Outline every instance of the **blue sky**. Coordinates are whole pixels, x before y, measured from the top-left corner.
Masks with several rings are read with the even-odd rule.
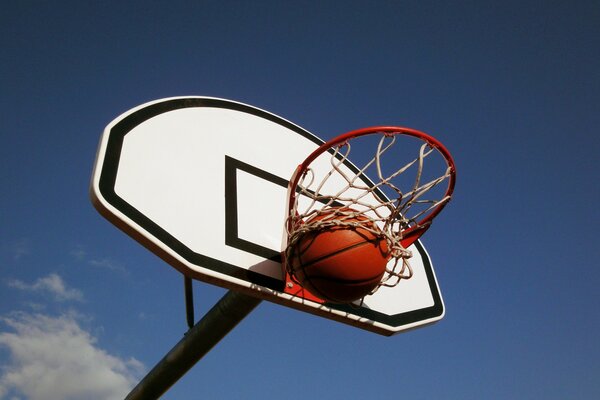
[[[165,395],[164,399],[298,398],[525,399],[599,398],[600,392],[598,232],[600,91],[600,4],[590,1],[417,2],[365,1],[288,2],[196,1],[102,3],[22,1],[4,5],[0,21],[0,135],[1,191],[0,202],[0,399],[120,399],[182,336],[186,328],[181,275],[102,218],[89,203],[88,186],[98,141],[105,126],[119,114],[146,101],[178,95],[214,96],[244,102],[273,112],[326,139],[349,130],[383,124],[410,126],[430,133],[444,142],[454,155],[459,175],[454,199],[423,239],[433,261],[448,313],[435,325],[388,338],[264,302]],[[201,315],[221,297],[225,290],[197,282],[195,286],[196,314]]]

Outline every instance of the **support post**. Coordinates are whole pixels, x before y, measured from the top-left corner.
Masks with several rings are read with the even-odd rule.
[[[185,298],[186,318],[188,329],[192,329],[195,320],[194,313],[193,289],[192,279],[184,275],[184,288]]]
[[[170,350],[166,355],[138,384],[127,396],[125,400],[140,400],[157,399],[163,394],[189,370],[262,301],[259,299],[233,291],[228,291],[198,323],[186,333],[185,337]]]

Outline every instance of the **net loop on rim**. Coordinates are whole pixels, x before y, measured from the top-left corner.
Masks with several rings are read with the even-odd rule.
[[[349,162],[353,142],[364,135],[351,136],[330,146],[326,151],[316,152],[297,171],[300,175],[290,183],[290,197],[289,212],[286,222],[287,244],[285,255],[289,256],[292,248],[304,234],[342,226],[363,229],[385,240],[390,259],[383,279],[373,292],[383,286],[390,287],[396,286],[404,279],[409,279],[414,275],[409,260],[413,253],[406,248],[427,229],[432,221],[450,199],[454,184],[454,164],[447,150],[434,139],[417,131],[406,132],[403,128],[368,131],[369,136],[376,136],[374,154],[359,167]],[[403,161],[400,167],[393,151],[398,139],[406,136],[413,137],[412,147],[416,154]],[[316,170],[322,171],[324,168],[312,168],[311,162],[329,163],[330,167],[326,172],[317,177]],[[437,157],[436,173],[426,169],[426,161]],[[367,177],[367,173],[377,178],[374,182]],[[294,273],[287,264],[288,273],[293,277]],[[448,184],[445,189],[440,186],[444,181]],[[359,150],[364,151],[360,142]],[[417,144],[413,144],[416,136]]]

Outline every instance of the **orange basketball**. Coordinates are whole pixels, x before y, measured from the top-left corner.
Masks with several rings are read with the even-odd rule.
[[[288,262],[294,276],[303,287],[314,295],[326,301],[337,303],[348,303],[361,298],[370,293],[381,282],[389,257],[386,240],[382,237],[360,227],[341,225],[326,227],[305,233],[290,250]],[[345,222],[356,222],[365,223],[377,231],[376,225],[368,217],[360,215],[350,218],[343,217]],[[329,218],[336,210],[332,210],[313,217],[307,223]]]

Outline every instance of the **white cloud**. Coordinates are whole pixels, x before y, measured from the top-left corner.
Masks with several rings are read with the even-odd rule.
[[[71,300],[78,301],[83,301],[83,294],[79,289],[68,288],[60,276],[54,273],[53,273],[45,277],[40,278],[31,284],[28,284],[19,280],[13,280],[8,282],[9,286],[17,289],[35,292],[48,292],[58,301],[67,301]]]
[[[84,246],[79,245],[69,251],[69,255],[75,260],[79,262],[83,262],[95,267],[102,268],[125,275],[129,274],[127,269],[120,263],[110,258],[99,258],[91,256],[87,251]]]
[[[79,246],[69,252],[69,255],[75,259],[80,261],[84,259],[87,255],[87,254],[83,247]]]
[[[17,313],[11,316],[0,319],[9,330],[0,332],[0,348],[5,347],[10,352],[10,361],[1,369],[0,382],[0,397],[9,394],[31,400],[75,400],[79,399],[102,400],[123,399],[138,380],[144,367],[139,361],[133,358],[125,360],[109,354],[98,346],[95,338],[82,328],[73,315],[65,315],[54,317],[38,314]]]
[[[89,264],[97,267],[104,268],[109,270],[118,272],[123,274],[127,274],[128,272],[125,267],[124,267],[119,263],[111,259],[107,258],[101,259],[90,259]]]

